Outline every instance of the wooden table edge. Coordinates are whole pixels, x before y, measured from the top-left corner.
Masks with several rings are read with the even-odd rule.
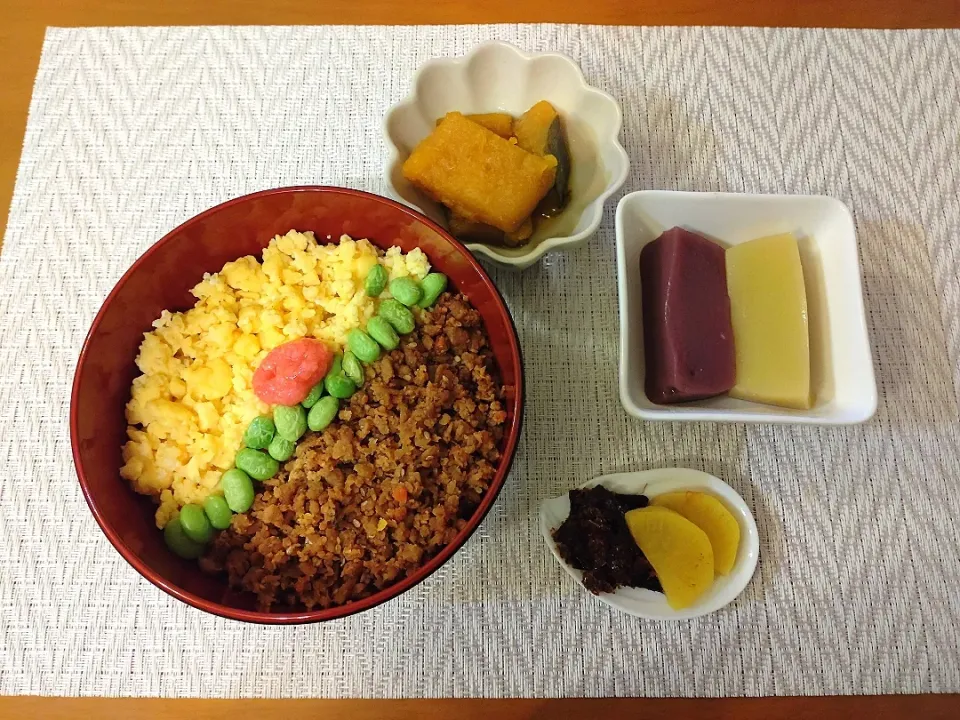
[[[500,720],[592,720],[596,718],[644,718],[648,720],[696,720],[703,718],[722,720],[823,720],[836,717],[868,717],[872,720],[896,720],[918,718],[925,720],[953,720],[960,715],[960,695],[918,695],[844,696],[693,699],[637,698],[605,699],[524,699],[328,700],[228,700],[117,698],[0,697],[0,717],[41,718],[52,720],[73,720],[77,718],[101,718],[105,720],[145,720],[149,718],[189,718],[193,720],[235,720],[240,717],[253,717],[259,720],[303,720],[310,718],[365,720],[482,720],[495,716]]]

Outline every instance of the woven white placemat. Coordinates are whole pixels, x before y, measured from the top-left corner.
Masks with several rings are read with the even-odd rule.
[[[960,33],[553,26],[53,29],[46,35],[0,267],[0,693],[234,696],[748,695],[960,691],[960,417]],[[641,423],[624,414],[617,397],[617,317],[612,209],[587,249],[549,258],[523,275],[493,273],[515,315],[525,353],[529,392],[524,436],[511,477],[483,527],[441,572],[395,601],[345,621],[298,628],[265,628],[220,620],[178,603],[139,577],[107,542],[83,503],[68,450],[68,390],[78,349],[101,301],[128,265],[164,232],[207,207],[245,192],[281,185],[324,182],[383,192],[380,123],[386,108],[406,93],[413,70],[431,56],[458,54],[494,36],[533,50],[561,50],[579,60],[588,80],[620,99],[632,169],[624,191],[646,188],[830,194],[848,203],[856,217],[881,401],[875,420],[859,428],[825,428]],[[617,615],[574,584],[551,559],[533,524],[538,502],[600,473],[667,465],[698,467],[727,479],[754,509],[761,533],[762,557],[753,583],[732,607],[695,621],[664,625]]]

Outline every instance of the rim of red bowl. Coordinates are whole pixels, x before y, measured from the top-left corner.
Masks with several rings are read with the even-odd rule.
[[[515,452],[522,430],[525,395],[523,361],[515,323],[500,292],[485,270],[466,247],[439,225],[421,213],[391,199],[364,191],[334,186],[304,185],[263,190],[233,198],[206,210],[182,223],[167,233],[146,250],[120,278],[103,302],[85,338],[75,370],[71,394],[70,417],[71,448],[76,472],[87,504],[100,528],[121,555],[138,573],[167,594],[200,610],[225,618],[260,624],[306,624],[343,618],[372,608],[397,597],[426,579],[450,559],[475,532],[492,507],[504,484],[513,464]],[[186,591],[167,581],[145,564],[104,520],[91,493],[81,464],[77,440],[79,371],[85,361],[90,339],[100,325],[104,311],[134,271],[152,255],[161,251],[170,238],[183,228],[197,222],[222,209],[257,197],[298,192],[318,192],[366,197],[391,207],[425,224],[448,240],[478,273],[483,283],[495,298],[501,322],[510,328],[510,354],[518,369],[515,392],[519,402],[516,420],[504,444],[503,457],[494,480],[466,525],[440,552],[411,575],[366,598],[328,609],[277,613],[238,609],[205,599]]]

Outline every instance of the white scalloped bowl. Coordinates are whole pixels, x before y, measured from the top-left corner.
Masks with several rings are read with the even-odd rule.
[[[492,41],[480,45],[463,57],[433,59],[422,66],[413,78],[411,93],[388,111],[383,126],[388,155],[384,171],[389,193],[446,227],[446,219],[440,206],[410,185],[402,175],[401,166],[412,150],[434,128],[436,121],[450,111],[469,113],[504,111],[518,116],[538,101],[547,100],[559,110],[566,127],[571,155],[570,203],[561,214],[540,226],[531,241],[518,248],[497,247],[478,243],[467,243],[469,250],[506,266],[524,270],[550,251],[571,249],[585,244],[600,224],[605,201],[624,184],[629,166],[628,156],[619,141],[622,119],[620,107],[610,95],[587,84],[576,62],[559,53],[528,54],[504,42]]]

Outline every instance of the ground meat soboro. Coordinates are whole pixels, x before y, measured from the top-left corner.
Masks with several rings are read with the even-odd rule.
[[[250,511],[234,516],[231,527],[219,534],[201,565],[208,571],[225,571],[232,586],[254,592],[262,610],[276,605],[326,608],[368,596],[411,573],[453,539],[475,509],[492,480],[500,460],[506,414],[503,404],[504,393],[479,315],[462,296],[445,293],[433,309],[420,315],[416,331],[402,338],[400,347],[366,368],[366,383],[343,405],[337,419],[322,433],[310,433],[299,442],[295,455],[275,478],[263,483]]]

